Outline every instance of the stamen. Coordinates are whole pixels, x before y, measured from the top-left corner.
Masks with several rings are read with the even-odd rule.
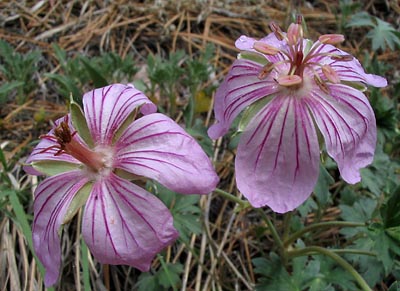
[[[323,65],[322,67],[322,71],[326,78],[331,82],[335,84],[336,84],[340,83],[340,79],[338,74],[337,73],[331,66],[327,65]]]
[[[253,47],[255,50],[261,53],[268,55],[277,55],[275,54],[279,53],[279,49],[277,48],[260,41],[256,41],[255,43],[254,41]]]
[[[351,61],[353,60],[353,56],[349,55],[332,55],[331,58],[333,60],[341,61],[346,62]]]
[[[263,67],[260,72],[259,71],[258,77],[260,80],[265,79],[274,68],[274,64],[273,63],[269,63],[264,66]]]
[[[43,153],[52,149],[57,149],[59,150],[53,155],[58,156],[62,154],[68,154],[80,161],[94,171],[97,171],[103,168],[104,166],[101,155],[94,151],[93,151],[86,146],[77,141],[74,137],[77,131],[71,132],[68,122],[68,116],[66,116],[63,121],[58,124],[54,130],[54,136],[48,135],[44,135],[40,138],[44,138],[56,143],[57,143],[42,150],[40,153]]]
[[[280,27],[275,22],[271,22],[270,24],[270,28],[277,38],[282,41],[284,39],[284,35]]]
[[[289,45],[296,45],[301,38],[303,37],[303,33],[301,25],[292,23],[289,27],[288,30],[287,34],[288,42]]]
[[[296,22],[298,25],[302,25],[303,18],[301,14],[298,14],[296,17]]]
[[[319,87],[324,93],[329,94],[329,89],[326,83],[320,79],[319,75],[317,74],[314,75],[314,80]]]
[[[281,76],[276,79],[276,80],[279,84],[279,85],[283,86],[288,87],[301,84],[302,83],[302,79],[300,76],[296,75],[287,75],[285,76]]]
[[[327,44],[336,45],[344,41],[345,39],[343,35],[339,34],[324,34],[326,35],[322,35],[319,37],[319,41],[324,44]]]

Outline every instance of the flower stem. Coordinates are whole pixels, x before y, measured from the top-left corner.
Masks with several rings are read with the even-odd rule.
[[[285,248],[283,242],[280,237],[277,231],[269,217],[267,216],[262,208],[257,208],[257,210],[265,221],[266,222],[269,229],[273,238],[279,249],[281,255],[284,262],[286,261]]]
[[[229,200],[238,204],[239,204],[240,207],[245,208],[246,208],[250,206],[249,202],[243,200],[232,194],[218,188],[217,188],[213,191],[216,193],[217,193],[223,197]]]
[[[300,230],[294,233],[284,241],[284,245],[287,246],[295,241],[299,238],[306,233],[314,230],[319,229],[334,227],[355,227],[366,226],[365,223],[354,222],[336,221],[332,221],[328,222],[323,222],[317,223],[307,226]]]
[[[358,249],[330,249],[328,250],[337,254],[349,254],[364,255],[376,257],[378,255],[374,252],[372,252],[364,250]]]
[[[318,253],[328,256],[341,266],[352,275],[359,285],[364,291],[372,291],[372,290],[361,275],[345,260],[341,257],[332,251],[322,247],[313,246],[307,247],[297,250],[289,251],[287,254],[290,258],[308,255]]]

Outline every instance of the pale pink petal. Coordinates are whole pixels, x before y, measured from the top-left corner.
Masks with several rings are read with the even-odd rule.
[[[314,62],[318,62],[322,65],[330,65],[336,72],[341,80],[345,81],[349,81],[360,82],[376,87],[384,87],[388,85],[386,79],[380,76],[372,74],[367,74],[364,70],[359,61],[355,57],[350,61],[346,61],[336,60],[330,57],[331,55],[348,56],[352,57],[347,53],[331,45],[325,45],[320,47],[318,51],[322,53],[329,54],[329,56],[320,56],[310,59]]]
[[[169,211],[163,203],[151,194],[137,186],[111,173],[109,177],[95,183],[86,205],[82,223],[82,231],[84,239],[94,257],[103,264],[121,264],[133,266],[142,271],[148,271],[153,257],[164,248],[172,243],[179,235],[173,225],[173,219]]]
[[[242,35],[236,40],[235,45],[239,50],[253,50],[253,45],[255,41],[257,41],[256,39]]]
[[[253,47],[254,43],[254,42],[259,41],[267,44],[271,46],[275,47],[280,50],[284,50],[286,51],[288,47],[285,41],[281,41],[277,39],[274,33],[271,33],[266,36],[265,37],[258,40],[247,36],[243,35],[238,38],[235,43],[236,48],[243,51],[251,51],[256,52]],[[270,59],[268,55],[267,57],[270,61],[275,60],[274,58]]]
[[[64,153],[56,156],[55,154],[59,151],[59,148],[53,147],[59,145],[56,141],[45,137],[40,139],[39,143],[34,149],[26,161],[27,166],[24,166],[24,170],[29,174],[34,175],[39,175],[43,174],[35,170],[32,166],[28,165],[35,161],[57,161],[66,162],[78,165],[82,163],[70,155]],[[55,121],[55,127],[53,127],[46,136],[54,136],[54,128],[66,119],[63,117]],[[75,131],[70,118],[68,116],[68,123],[72,133]],[[81,143],[85,144],[83,140],[77,135],[75,135],[74,138],[79,140]]]
[[[319,168],[319,147],[315,128],[310,114],[300,99],[295,96],[277,96],[269,103],[250,122],[239,143],[235,164],[237,187],[255,208],[267,205],[272,208],[275,212],[284,213],[294,209],[306,200],[310,195],[317,181]]]
[[[140,176],[144,176],[155,180],[172,190],[180,193],[193,194],[206,194],[214,190],[218,182],[218,178],[209,159],[196,141],[171,119],[161,114],[156,113],[144,116],[133,122],[122,135],[116,145],[116,150],[114,167],[119,168]]]
[[[110,145],[114,135],[124,121],[133,111],[136,108],[143,105],[141,109],[143,114],[147,114],[156,112],[156,106],[140,91],[135,88],[131,85],[114,84],[106,87],[93,90],[84,94],[83,99],[84,112],[88,123],[89,129],[96,144]]]
[[[236,61],[235,61],[231,69],[223,82],[216,92],[214,109],[215,117],[218,122],[209,128],[208,133],[211,138],[215,139],[227,133],[233,121],[244,108],[258,100],[274,93],[279,89],[277,82],[273,79],[275,76],[275,72],[268,75],[266,79],[259,79],[258,75],[262,69],[262,65],[245,59],[241,59]]]
[[[61,251],[59,233],[60,228],[69,205],[72,199],[79,189],[87,183],[87,179],[83,175],[81,171],[71,171],[47,178],[38,186],[35,192],[34,203],[33,240],[33,246],[38,257],[46,269],[45,284],[47,287],[55,284],[59,277],[61,261]]]
[[[356,183],[360,181],[360,175],[359,170],[372,162],[376,144],[376,126],[374,113],[365,95],[359,91],[350,87],[339,84],[329,86],[330,90],[330,96],[321,92],[313,92],[305,101],[308,105],[314,116],[315,121],[324,137],[328,154],[337,162],[341,174],[344,180],[349,183]]]

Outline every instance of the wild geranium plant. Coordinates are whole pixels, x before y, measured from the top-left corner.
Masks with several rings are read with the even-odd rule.
[[[294,209],[306,200],[313,190],[318,178],[320,149],[316,125],[324,139],[327,153],[337,162],[342,178],[349,183],[356,183],[360,181],[359,170],[372,162],[376,143],[376,123],[374,113],[365,95],[366,85],[383,87],[388,84],[383,77],[365,73],[358,60],[334,46],[344,41],[344,36],[336,34],[321,35],[316,42],[303,38],[302,20],[300,16],[297,21],[289,26],[287,33],[283,32],[275,23],[271,24],[272,33],[259,40],[242,35],[235,43],[241,53],[216,93],[214,111],[218,122],[209,129],[209,136],[215,139],[226,134],[235,118],[246,108],[238,130],[243,131],[238,147],[235,164],[237,187],[254,207],[270,206],[275,212],[284,213]]]
[[[83,94],[83,110],[75,103],[71,103],[71,113],[56,121],[53,129],[47,134],[42,136],[41,140],[27,160],[26,172],[35,175],[50,175],[36,188],[34,201],[33,241],[35,251],[46,269],[45,285],[50,286],[56,283],[59,276],[61,256],[59,231],[62,225],[67,223],[85,203],[82,222],[82,231],[83,237],[94,257],[101,263],[131,265],[143,271],[147,271],[154,256],[178,237],[171,214],[165,205],[153,195],[130,181],[145,178],[152,178],[175,192],[190,194],[207,194],[215,189],[218,179],[209,159],[195,140],[171,119],[161,114],[155,113],[156,107],[144,94],[130,85],[115,84]],[[139,108],[143,116],[136,119]]]

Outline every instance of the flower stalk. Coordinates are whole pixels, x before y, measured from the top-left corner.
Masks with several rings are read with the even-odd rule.
[[[328,222],[323,222],[317,223],[307,226],[291,235],[286,239],[283,241],[285,247],[289,246],[290,244],[294,242],[308,232],[314,231],[315,230],[328,228],[335,227],[362,227],[367,225],[364,223],[355,222],[335,221],[330,221]]]

